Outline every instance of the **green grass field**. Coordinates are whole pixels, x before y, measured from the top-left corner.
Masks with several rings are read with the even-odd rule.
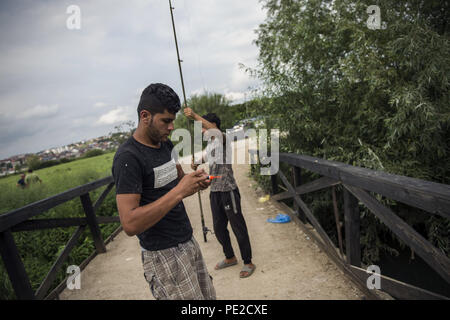
[[[111,169],[114,152],[102,155],[79,160],[35,171],[38,176],[43,180],[42,184],[33,185],[23,190],[15,185],[20,178],[18,175],[0,179],[0,215],[26,205],[52,196],[73,188],[111,175]],[[33,289],[36,290],[77,227],[69,227],[23,232],[14,232],[13,235]],[[94,251],[94,244],[88,227],[78,241],[77,245],[72,251],[68,259],[61,269],[53,285],[52,289],[65,278],[67,266],[72,265],[78,265]],[[79,197],[67,202],[34,217],[38,219],[53,218],[84,217],[85,215]],[[0,268],[0,300],[15,298],[14,292],[1,259]],[[118,216],[115,199],[115,188],[112,189],[96,213],[99,216]],[[120,225],[118,223],[99,225],[104,240]],[[94,203],[106,186],[90,192],[90,197]]]
[[[34,171],[41,179],[43,183],[32,186],[26,189],[22,189],[16,186],[17,182],[20,178],[19,174],[0,179],[0,214],[16,209],[28,204],[57,194],[67,190],[111,175],[111,169],[114,153],[108,153],[96,157],[88,158]]]

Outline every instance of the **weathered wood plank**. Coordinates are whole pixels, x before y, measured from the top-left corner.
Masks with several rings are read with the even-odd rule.
[[[70,227],[84,225],[88,224],[86,218],[55,218],[53,219],[37,219],[29,220],[22,222],[11,228],[12,233],[13,232],[28,231],[32,231],[64,227]]]
[[[317,236],[314,230],[310,230],[295,214],[290,207],[288,207],[284,202],[279,202],[279,205],[283,207],[293,220],[302,230],[306,234],[324,251],[327,255],[344,273],[366,296],[369,300],[378,300],[381,298],[372,290],[368,289],[365,282],[362,282],[360,278],[353,272],[349,265],[345,263],[343,259],[339,258],[335,248],[331,248],[323,242],[321,238]]]
[[[56,228],[63,228],[83,225],[87,225],[87,221],[86,218],[56,218],[52,219],[36,219],[24,221],[11,228],[11,232],[32,231]],[[97,216],[97,220],[99,224],[106,224],[111,223],[120,222],[119,216]]]
[[[13,288],[15,292],[17,298],[21,300],[34,300],[35,298],[30,282],[23,263],[11,232],[8,230],[0,233],[0,253],[4,264],[7,271]]]
[[[77,243],[77,241],[87,226],[79,226],[69,240],[64,249],[60,254],[43,281],[38,289],[35,294],[36,298],[40,300],[43,299],[57,276],[57,273],[66,260],[70,253]]]
[[[119,223],[120,223],[120,217],[118,216],[97,216],[97,220],[99,224]]]
[[[111,190],[115,185],[114,183],[110,183],[107,187],[99,197],[96,201],[94,205],[94,213],[96,213],[99,207],[100,207],[104,200],[107,196]]]
[[[56,206],[80,196],[104,185],[110,184],[113,180],[112,176],[111,176],[69,190],[55,196],[44,199],[7,213],[0,215],[0,232],[6,230],[19,223],[27,220],[32,217]]]
[[[386,292],[391,295],[398,299],[417,300],[450,300],[450,297],[446,297],[441,295],[400,281],[383,275],[381,273],[380,278],[381,285],[380,286],[380,290]],[[369,276],[372,276],[366,270],[353,266],[351,266],[352,271],[360,278],[362,282],[366,283]]]
[[[360,215],[358,207],[358,201],[348,190],[344,188],[344,212],[345,230],[346,252],[347,263],[351,265],[357,266],[361,266],[361,257],[360,234]]]
[[[273,175],[271,175],[271,189],[272,195],[273,195],[277,194],[279,190],[277,180],[277,175],[275,174]]]
[[[59,294],[66,288],[66,284],[68,277],[66,277],[56,288],[45,297],[45,300],[59,300]],[[79,265],[80,270],[83,271],[93,258],[97,256],[97,252],[95,251]],[[105,245],[106,245],[114,239],[122,230],[122,226],[119,226],[105,241]]]
[[[293,174],[294,187],[297,193],[297,187],[301,186],[302,182],[301,172],[301,168],[297,167],[294,166],[293,168],[292,166]],[[304,223],[308,222],[307,221],[305,213],[304,213],[298,205],[297,202],[294,201],[294,209],[298,214],[300,220]]]
[[[450,260],[424,238],[410,226],[389,209],[384,206],[364,191],[358,188],[346,185],[343,186],[362,202],[395,234],[405,243],[408,245],[445,280],[450,284]]]
[[[300,195],[320,190],[329,187],[334,186],[340,184],[340,182],[336,180],[326,177],[322,177],[320,178],[305,184],[301,185],[300,185],[295,188],[296,194]],[[292,197],[289,192],[283,192],[273,196],[272,199],[276,200],[278,201],[287,199]]]
[[[331,248],[335,249],[335,246],[321,226],[319,222],[317,221],[315,217],[306,205],[300,198],[297,194],[296,196],[294,189],[282,172],[281,173],[281,169],[278,173],[282,181],[292,195],[294,195],[294,201],[296,201],[299,206],[303,211],[311,223],[322,238],[325,244]],[[334,250],[332,251],[335,252]]]
[[[340,174],[342,183],[355,186],[365,190],[377,193],[389,198],[446,218],[450,220],[450,186],[445,185],[412,178],[389,174],[377,171],[370,172],[370,176],[367,172],[368,169],[355,167],[343,169]],[[446,187],[448,194],[442,192]]]
[[[86,216],[87,221],[93,237],[94,244],[98,253],[102,253],[106,252],[106,248],[104,243],[98,223],[97,218],[95,215],[94,211],[90,197],[88,193],[79,196]]]
[[[279,153],[280,162],[285,162],[291,165],[301,167],[339,181],[343,183],[378,193],[394,200],[422,209],[431,213],[440,215],[446,218],[450,218],[450,186],[448,185],[406,177],[349,165],[343,163],[316,158],[308,156],[285,153]]]
[[[335,188],[333,185],[332,190],[332,196],[335,221],[337,231],[339,247],[342,256],[344,255],[343,246],[342,236],[341,231],[341,224],[339,218],[339,214],[337,204],[337,202]]]

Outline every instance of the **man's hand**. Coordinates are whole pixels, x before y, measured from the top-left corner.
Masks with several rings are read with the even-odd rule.
[[[188,119],[196,120],[197,115],[191,108],[187,107],[186,106],[183,110],[184,113],[186,117],[190,118]]]
[[[193,158],[191,161],[191,169],[195,170],[196,171],[199,165],[200,164],[196,164],[195,165],[194,160]]]
[[[178,184],[177,187],[184,198],[189,196],[195,193],[208,187],[210,183],[207,182],[207,176],[204,170],[201,169],[184,176]]]

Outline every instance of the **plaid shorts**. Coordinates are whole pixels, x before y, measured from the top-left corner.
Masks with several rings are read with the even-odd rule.
[[[212,282],[212,278],[208,272],[197,241],[192,237],[189,241],[182,243],[175,247],[157,251],[142,251],[142,259],[144,271],[144,276],[150,286],[152,293],[156,300],[216,300],[216,294]]]

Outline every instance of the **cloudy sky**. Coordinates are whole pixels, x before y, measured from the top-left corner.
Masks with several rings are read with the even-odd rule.
[[[150,83],[161,82],[170,85],[181,97],[182,93],[170,15],[168,0],[73,0],[9,1],[1,0],[0,8],[0,159],[19,154],[35,152],[107,134],[117,125],[129,120],[137,121],[136,107],[142,90]],[[255,67],[257,63],[258,50],[252,41],[257,37],[254,31],[264,20],[265,14],[258,0],[173,0],[175,20],[187,95],[208,91],[222,93],[234,102],[239,102],[248,97],[251,88],[258,86],[257,80],[250,78],[238,64]],[[67,26],[75,26],[74,11],[67,11],[72,4],[80,8],[80,29],[71,29]]]

